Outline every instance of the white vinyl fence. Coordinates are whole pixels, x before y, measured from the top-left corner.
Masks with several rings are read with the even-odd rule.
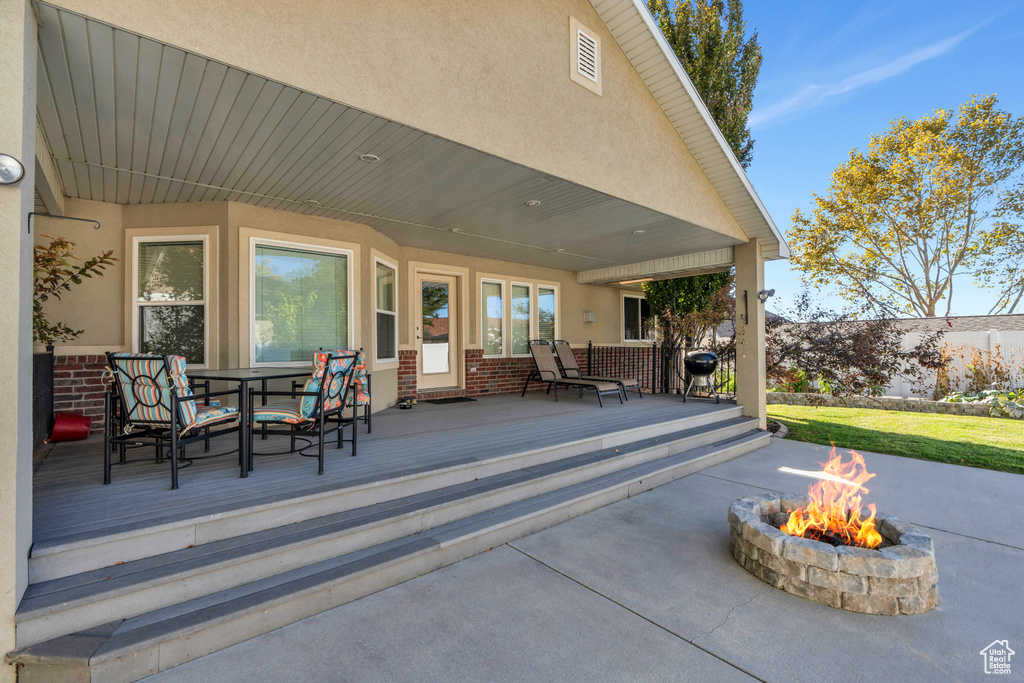
[[[942,341],[948,348],[961,347],[974,347],[984,351],[994,352],[998,349],[1003,360],[1018,371],[1018,376],[1024,366],[1024,330],[957,331],[949,330],[944,335]],[[935,387],[935,373],[930,373],[922,383],[916,385],[897,377],[888,388],[886,395],[907,398],[913,396],[931,398]],[[964,371],[962,360],[954,354],[954,359],[951,364],[950,379],[960,378],[959,387],[955,381],[952,390],[967,390],[966,385],[963,381]],[[908,333],[904,339],[906,348],[910,348],[918,343],[922,335],[917,333]]]

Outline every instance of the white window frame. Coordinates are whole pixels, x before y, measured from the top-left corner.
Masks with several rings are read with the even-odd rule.
[[[554,340],[560,339],[560,327],[559,323],[560,313],[560,294],[558,286],[538,283],[536,287],[536,322],[537,326],[535,332],[535,338],[539,338],[539,290],[544,289],[553,290],[554,294],[554,323],[553,328]]]
[[[255,250],[257,245],[273,246],[317,253],[346,255],[346,280],[348,284],[347,299],[347,338],[345,342],[345,349],[352,349],[354,295],[356,286],[352,275],[353,271],[354,251],[350,249],[324,246],[310,243],[287,241],[251,236],[249,246],[249,354],[251,367],[293,367],[310,366],[312,358],[301,361],[279,362],[256,362],[255,298]]]
[[[483,288],[484,284],[498,284],[501,288],[502,307],[501,332],[501,351],[496,355],[490,354],[483,354],[482,358],[504,358],[507,352],[511,347],[509,343],[509,318],[506,312],[507,304],[509,300],[508,292],[509,290],[506,280],[502,279],[486,277],[480,277],[479,299],[481,320],[481,325],[480,329],[481,333],[480,344],[482,350],[484,346],[483,341],[486,330],[486,320],[483,316],[483,303],[484,299]]]
[[[656,337],[643,337],[644,330],[641,319],[641,327],[638,333],[642,336],[637,339],[626,339],[625,320],[625,302],[627,298],[636,299],[646,301],[646,297],[642,293],[628,292],[623,292],[621,297],[620,306],[620,333],[622,337],[622,342],[627,344],[650,343],[656,341]]]
[[[398,321],[399,299],[399,279],[398,266],[382,257],[374,255],[373,282],[374,302],[373,341],[375,364],[398,363]],[[380,312],[392,316],[392,325],[394,330],[395,350],[395,356],[390,358],[377,358],[377,351],[378,347],[377,340],[378,329],[377,324],[377,316]],[[393,270],[394,276],[394,311],[388,311],[379,308],[376,268],[379,263]]]
[[[508,346],[509,350],[509,357],[514,358],[523,358],[532,357],[528,347],[526,353],[518,354],[514,352],[513,340],[511,338],[513,320],[512,313],[513,298],[512,288],[516,286],[525,286],[528,290],[528,299],[530,303],[528,327],[528,342],[536,338],[537,330],[536,303],[534,294],[535,288],[533,283],[517,281],[512,280],[509,284],[508,305],[509,314],[508,318],[509,340]]]
[[[208,234],[184,234],[182,235],[136,236],[132,237],[132,256],[133,260],[131,293],[132,299],[131,327],[132,333],[131,349],[133,353],[140,353],[140,309],[144,306],[193,305],[204,305],[204,358],[202,364],[188,363],[185,369],[208,369],[211,355],[210,342],[210,306],[209,294],[210,288],[209,260],[210,242]],[[167,242],[201,242],[203,246],[203,299],[197,300],[174,302],[144,302],[139,300],[139,278],[140,248],[143,243],[165,243]]]

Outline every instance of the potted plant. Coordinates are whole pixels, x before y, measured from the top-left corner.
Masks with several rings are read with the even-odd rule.
[[[50,242],[34,245],[33,338],[36,343],[45,345],[47,352],[34,354],[33,371],[33,443],[37,448],[51,431],[53,418],[53,344],[77,339],[85,330],[74,330],[63,322],[47,320],[42,307],[51,297],[59,300],[64,293],[82,283],[83,279],[103,275],[106,268],[117,261],[110,250],[83,262],[72,252],[76,244],[64,238],[42,235]]]

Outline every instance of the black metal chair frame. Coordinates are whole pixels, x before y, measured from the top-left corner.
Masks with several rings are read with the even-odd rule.
[[[627,391],[632,390],[636,391],[641,399],[644,397],[640,385],[639,377],[635,386],[631,386],[627,387],[621,378],[609,377],[600,377],[583,375],[582,370],[578,368],[568,368],[561,363],[561,357],[557,351],[558,345],[564,345],[570,349],[571,354],[571,347],[567,341],[563,340],[555,340],[551,343],[555,352],[556,360],[561,368],[564,376],[570,379],[577,379],[593,381],[604,381],[613,383],[619,386],[623,396],[627,401],[629,400]],[[569,373],[575,373],[577,377],[574,377]]]
[[[229,451],[211,456],[185,456],[185,446],[202,441],[206,444],[203,452],[208,452],[210,439],[234,432],[239,433],[239,462],[241,466],[244,455],[241,447],[242,433],[240,424],[215,429],[216,425],[206,426],[188,437],[180,424],[179,403],[201,401],[208,405],[211,398],[232,395],[241,396],[240,390],[209,392],[180,397],[173,390],[173,382],[170,378],[170,361],[167,355],[140,357],[162,362],[157,373],[165,373],[168,380],[170,422],[143,419],[134,414],[140,403],[136,402],[136,407],[128,411],[123,386],[116,376],[120,371],[114,361],[114,354],[107,352],[108,367],[113,374],[112,389],[106,393],[104,405],[104,484],[111,484],[112,449],[117,446],[119,466],[135,462],[153,462],[148,458],[127,458],[127,449],[153,445],[156,450],[155,462],[159,463],[166,459],[171,461],[172,490],[178,489],[178,473],[196,460],[227,455],[236,451]],[[164,388],[154,384],[159,390],[158,403],[162,402]],[[189,386],[209,386],[208,381]],[[169,449],[169,458],[164,456],[164,449]]]
[[[531,382],[546,383],[547,387],[546,393],[550,393],[553,386],[555,402],[558,402],[558,387],[579,388],[579,397],[583,398],[583,389],[590,389],[596,392],[600,407],[603,407],[603,395],[610,394],[616,395],[622,404],[624,392],[618,384],[614,391],[602,391],[587,380],[576,380],[564,377],[554,371],[542,370],[536,368],[528,375],[521,393],[521,398],[525,396]],[[554,353],[548,340],[535,340],[528,341],[531,348],[535,345],[543,345],[547,346],[552,355],[557,369],[557,360],[554,360]],[[550,379],[544,375],[551,375]]]
[[[293,389],[289,391],[256,391],[254,387],[249,387],[249,409],[248,422],[253,433],[289,436],[291,440],[291,449],[289,453],[297,452],[304,457],[318,457],[318,474],[324,474],[324,441],[326,436],[337,432],[337,447],[341,448],[346,441],[352,442],[352,458],[357,454],[357,435],[355,410],[351,418],[345,417],[344,413],[349,393],[353,387],[354,382],[355,360],[343,374],[348,380],[342,382],[343,386],[340,406],[323,412],[325,386],[329,385],[328,379],[331,362],[345,357],[329,354],[324,364],[324,368],[317,392],[299,391],[294,388],[297,383],[293,382]],[[254,420],[256,406],[253,398],[262,397],[264,401],[268,397],[285,397],[298,398],[316,396],[316,407],[313,415],[308,422],[294,425],[288,423],[262,421],[257,424]],[[302,452],[311,446],[296,447],[297,438],[312,436],[314,428],[318,437],[317,454],[307,454]],[[347,424],[352,424],[353,435],[351,440],[344,439],[344,429]],[[253,439],[249,439],[248,462],[253,463]],[[278,426],[270,429],[270,424]],[[329,426],[332,421],[336,426]]]
[[[352,405],[353,414],[353,418],[358,421],[363,421],[367,429],[367,434],[372,433],[372,424],[371,420],[372,410],[372,395],[371,391],[372,377],[372,373],[367,373],[367,386],[366,391],[368,400],[364,408],[364,412],[362,417],[358,417],[358,406]],[[298,391],[304,384],[304,382],[292,381],[292,391]],[[344,442],[351,442],[351,439],[343,439]]]

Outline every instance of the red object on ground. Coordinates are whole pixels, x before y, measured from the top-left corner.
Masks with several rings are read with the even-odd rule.
[[[88,437],[90,430],[92,418],[74,413],[60,412],[56,414],[53,427],[50,438],[51,442],[56,442],[82,440]]]

